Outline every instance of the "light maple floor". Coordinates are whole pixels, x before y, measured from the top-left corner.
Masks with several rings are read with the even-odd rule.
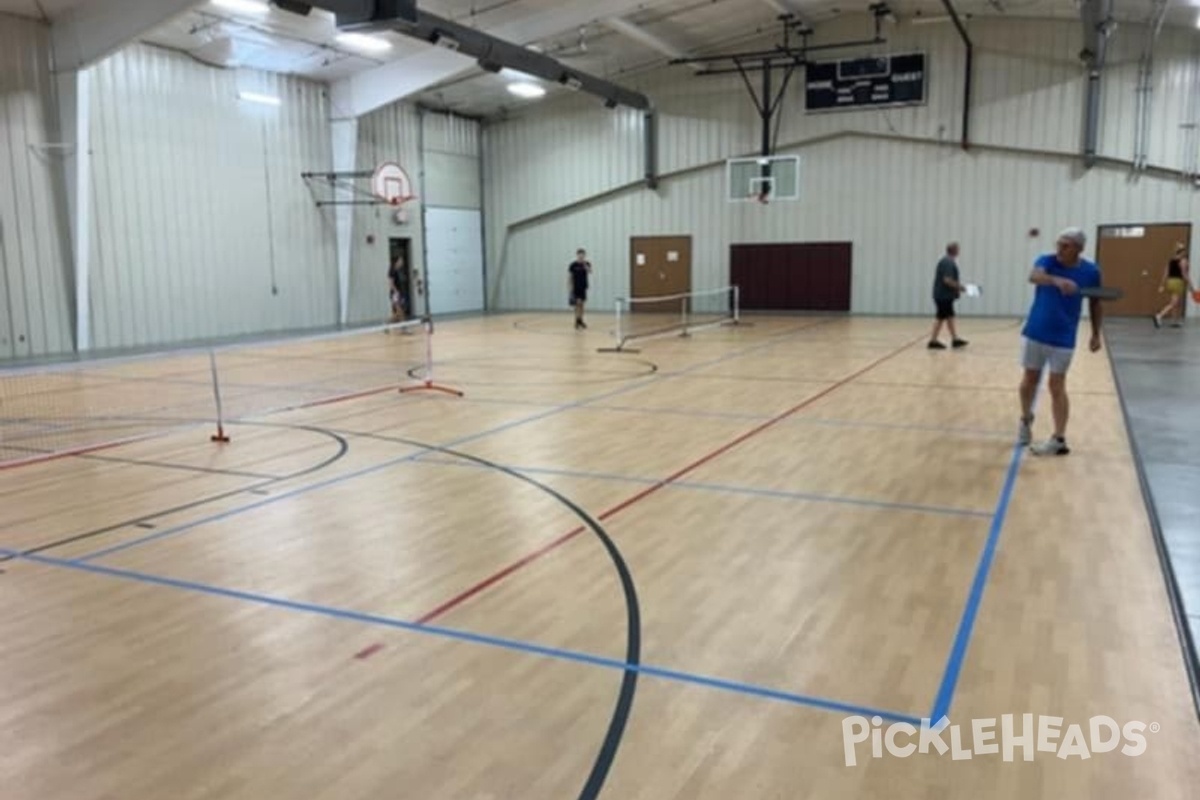
[[[28,462],[0,471],[0,770],[5,800],[474,798],[666,800],[800,798],[1193,798],[1200,781],[1200,733],[1106,355],[1076,356],[1070,457],[1037,461],[1014,446],[1018,328],[1009,320],[963,320],[966,351],[927,352],[925,319],[774,318],[645,344],[639,354],[601,354],[610,321],[593,314],[588,333],[573,332],[569,315],[527,314],[440,323],[434,338],[437,380],[465,391],[464,397],[394,391],[422,361],[423,337],[369,334],[217,352],[230,444],[210,443],[213,401],[207,353],[129,360],[0,378],[0,460]],[[1141,756],[1107,752],[1084,758],[924,755],[872,757],[868,741],[847,766],[842,721],[854,715],[915,723],[944,712],[972,747],[971,721],[1032,714],[1088,728],[1092,716],[1154,725]],[[99,449],[44,461],[28,460],[83,446]]]

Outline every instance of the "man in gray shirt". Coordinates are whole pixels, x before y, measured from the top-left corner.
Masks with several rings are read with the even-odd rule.
[[[960,283],[957,262],[959,247],[958,242],[952,242],[947,245],[945,254],[939,261],[937,265],[932,294],[936,309],[936,318],[928,345],[928,349],[945,349],[945,345],[938,340],[942,325],[947,325],[952,339],[952,346],[959,349],[968,343],[959,338],[956,329],[954,304],[965,287]]]

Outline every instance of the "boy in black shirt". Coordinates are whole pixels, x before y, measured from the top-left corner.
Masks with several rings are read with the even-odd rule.
[[[575,308],[575,329],[585,329],[587,326],[583,320],[583,316],[589,282],[589,275],[591,271],[591,264],[586,258],[586,252],[582,248],[577,250],[575,260],[568,266],[570,296],[569,303]]]

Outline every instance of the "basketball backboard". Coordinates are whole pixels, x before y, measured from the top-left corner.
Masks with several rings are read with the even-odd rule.
[[[732,202],[794,201],[799,199],[799,181],[800,157],[795,155],[737,158],[727,159],[727,201]]]

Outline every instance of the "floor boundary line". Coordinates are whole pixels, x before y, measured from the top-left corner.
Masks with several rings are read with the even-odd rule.
[[[990,519],[994,512],[963,508],[933,506],[895,501],[874,500],[858,497],[740,485],[676,481],[665,487],[695,491],[766,497],[790,500],[849,505],[983,519]],[[652,485],[658,482],[658,478],[545,467],[528,466],[496,462],[498,466],[520,473]],[[484,469],[481,465],[473,464],[447,455],[423,454],[416,461],[445,466]],[[349,431],[328,429],[332,432],[345,436],[389,440],[390,437],[368,434],[357,434]]]
[[[739,694],[777,700],[795,705],[864,716],[879,716],[920,726],[923,720],[911,714],[875,709],[846,702],[642,663],[631,664],[619,659],[453,628],[416,623],[380,615],[295,600],[87,562],[26,554],[0,547],[0,554],[50,567],[82,571],[135,582],[188,591],[343,620],[468,642],[625,672],[629,671],[670,681],[707,686]]]

